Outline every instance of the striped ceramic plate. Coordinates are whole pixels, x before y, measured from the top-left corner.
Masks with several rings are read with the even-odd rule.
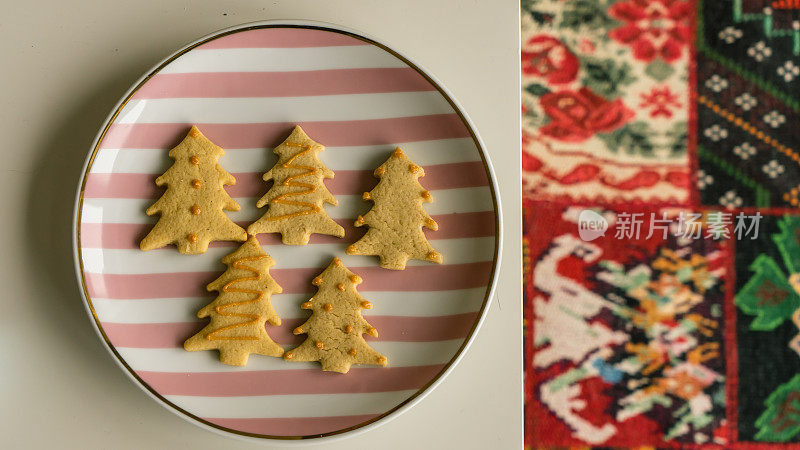
[[[87,305],[99,333],[117,361],[132,378],[163,405],[198,424],[244,437],[277,439],[322,438],[368,428],[414,404],[445,375],[468,346],[486,310],[494,280],[499,243],[499,213],[489,164],[471,124],[446,92],[430,76],[398,53],[362,35],[321,24],[268,22],[226,29],[197,41],[167,58],[133,87],[110,116],[89,155],[76,206],[76,262]],[[347,230],[344,240],[315,234],[308,246],[282,246],[277,235],[259,235],[262,245],[277,262],[270,273],[284,290],[271,299],[284,325],[270,328],[269,334],[287,349],[299,341],[290,331],[309,314],[298,306],[314,292],[311,281],[335,255],[365,280],[358,290],[375,306],[364,315],[381,332],[378,339],[367,337],[370,345],[390,359],[389,368],[356,366],[346,375],[322,372],[315,363],[289,363],[277,358],[253,355],[245,368],[221,365],[215,352],[185,352],[181,343],[204,326],[195,313],[214,298],[204,287],[225,269],[219,260],[234,249],[234,243],[216,243],[202,256],[179,255],[174,247],[148,252],[138,251],[138,242],[157,220],[143,212],[162,192],[153,181],[172,164],[166,153],[185,135],[192,123],[227,152],[219,161],[238,181],[227,190],[243,207],[229,217],[245,225],[261,215],[254,202],[267,190],[259,176],[276,162],[270,147],[282,142],[296,123],[326,148],[320,159],[337,174],[327,185],[340,202],[326,211]],[[371,172],[398,145],[427,172],[421,181],[435,199],[425,207],[441,227],[427,236],[445,258],[443,266],[414,260],[403,272],[380,269],[374,257],[344,255],[344,249],[362,234],[353,227],[353,218],[369,209],[359,195],[376,184]]]

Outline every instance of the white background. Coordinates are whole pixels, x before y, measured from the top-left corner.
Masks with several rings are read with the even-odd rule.
[[[465,358],[442,384],[412,410],[375,430],[329,445],[325,449],[518,449],[522,447],[522,412],[519,112],[519,2],[488,0],[411,0],[241,1],[237,2],[145,0],[76,2],[0,0],[0,187],[5,208],[0,223],[0,277],[3,286],[0,315],[0,418],[3,448],[42,448],[56,445],[63,448],[269,448],[230,439],[193,426],[152,401],[118,369],[97,338],[84,311],[73,274],[71,225],[74,192],[88,147],[109,111],[134,81],[158,61],[186,43],[218,29],[245,22],[270,19],[305,19],[331,22],[365,32],[399,50],[436,75],[462,105],[483,138],[498,176],[503,208],[505,243],[498,290],[486,321]]]

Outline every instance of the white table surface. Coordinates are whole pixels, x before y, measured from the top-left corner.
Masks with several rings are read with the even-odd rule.
[[[461,103],[483,138],[498,174],[503,211],[505,242],[498,289],[486,321],[469,352],[448,378],[413,409],[375,430],[329,445],[325,449],[520,449],[522,444],[521,300],[518,3],[513,1],[473,0],[179,1],[175,0],[99,1],[80,2],[0,0],[0,170],[5,212],[0,220],[2,297],[0,315],[0,426],[3,448],[219,448],[260,448],[257,444],[238,441],[195,427],[152,401],[117,368],[91,328],[79,296],[73,271],[71,226],[74,190],[90,143],[112,107],[129,86],[152,65],[182,45],[212,31],[240,23],[269,19],[305,19],[331,22],[366,32],[408,55],[437,76]]]

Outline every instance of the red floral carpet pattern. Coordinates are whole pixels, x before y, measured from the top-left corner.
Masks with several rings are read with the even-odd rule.
[[[689,202],[690,184],[687,145],[689,113],[689,72],[691,29],[693,11],[689,0],[636,0],[614,1],[592,0],[523,0],[522,26],[523,130],[523,190],[529,198],[589,202],[662,202],[685,205]]]
[[[596,448],[767,449],[800,448],[800,130],[800,0],[521,0],[522,149],[524,212],[525,428],[526,448]],[[668,232],[635,236],[618,232],[630,215],[674,218],[679,212],[702,213],[700,239],[687,239],[668,226]],[[721,213],[761,215],[760,228],[754,237],[710,236],[707,231],[720,228],[710,217]],[[590,237],[579,225],[587,213],[609,225]]]
[[[607,235],[588,243],[579,237],[577,223],[582,207],[561,206],[550,203],[533,203],[527,218],[529,229],[540,231],[529,236],[530,259],[535,263],[525,294],[533,312],[527,319],[527,391],[526,418],[529,443],[550,448],[570,445],[629,446],[676,444],[728,444],[724,338],[724,289],[727,277],[728,249],[725,242],[707,239],[631,239],[621,242],[613,236],[620,216],[616,210],[597,210],[612,226]],[[644,207],[624,211],[639,214],[662,213],[656,209]]]

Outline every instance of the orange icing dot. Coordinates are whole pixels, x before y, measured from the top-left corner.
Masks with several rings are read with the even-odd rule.
[[[192,187],[196,189],[200,189],[202,186],[202,181],[198,179],[194,179],[191,183]]]
[[[351,348],[348,352],[349,355],[355,357],[357,354],[357,350],[355,348]]]
[[[330,303],[326,303],[323,307],[325,311],[330,311],[334,308],[333,307]]]
[[[199,157],[195,155],[189,158],[190,163],[194,165],[199,165],[200,161]]]
[[[360,284],[363,281],[360,276],[353,274],[355,275],[351,275],[349,278],[351,281],[352,282],[356,284]]]
[[[192,233],[187,236],[187,240],[192,243],[193,243],[197,242],[198,238],[196,234]]]
[[[392,156],[396,157],[400,157],[403,156],[403,152],[402,151],[398,146],[394,151]]]
[[[342,261],[337,257],[335,257],[333,261],[334,264],[338,266],[340,266],[342,265]]]
[[[362,308],[366,309],[370,309],[372,308],[372,304],[368,301],[362,301],[361,304]]]
[[[315,346],[319,349],[324,349],[324,345],[323,342],[319,341],[316,341]]]
[[[286,354],[285,352],[284,358],[288,360],[293,359],[294,356],[292,352],[287,352]]]
[[[301,309],[311,309],[312,307],[312,302],[305,302],[301,304]]]
[[[367,331],[367,333],[373,336],[373,337],[377,337],[377,331],[374,327],[370,327]]]
[[[344,291],[345,289],[345,285],[342,283],[341,283],[337,285],[337,287],[340,291]]]
[[[348,254],[355,254],[356,252],[357,251],[355,246],[353,245],[351,245],[347,247],[346,252]]]
[[[196,127],[192,127],[190,130],[189,135],[194,138],[196,138],[200,136],[200,132],[199,131]]]
[[[368,192],[364,192],[362,195],[362,199],[365,200],[370,200],[371,198],[371,194]]]
[[[202,211],[200,207],[197,205],[193,205],[190,209],[191,213],[194,215],[200,215]]]
[[[313,285],[318,286],[322,284],[323,280],[321,277],[315,277],[312,282]]]
[[[356,221],[354,222],[358,225],[363,224],[364,222],[364,218],[360,215],[358,215]]]
[[[374,174],[377,176],[381,176],[385,173],[385,169],[382,167],[378,167],[380,168],[375,169]]]
[[[421,197],[426,200],[431,200],[431,196],[430,192],[426,190],[421,193]]]
[[[297,327],[293,330],[293,334],[303,334],[303,331],[301,327]]]
[[[349,334],[353,332],[353,328],[350,324],[346,325],[345,330],[346,333]]]
[[[428,252],[427,258],[430,260],[438,260],[440,256],[439,252],[433,251],[429,253]]]
[[[409,172],[415,174],[420,173],[421,169],[421,167],[413,163],[409,165]]]
[[[387,362],[387,358],[383,356],[379,356],[377,359],[377,361],[381,364],[385,364]]]

